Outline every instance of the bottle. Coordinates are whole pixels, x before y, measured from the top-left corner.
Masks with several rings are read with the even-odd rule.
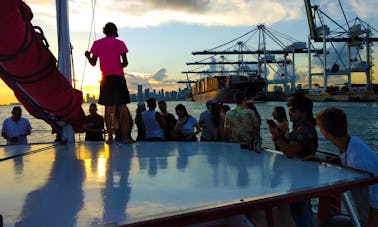
[[[253,138],[253,149],[254,151],[259,153],[260,151],[261,153],[261,147],[260,136],[257,136]]]

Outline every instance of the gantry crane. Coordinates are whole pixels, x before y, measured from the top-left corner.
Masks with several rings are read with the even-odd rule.
[[[344,20],[343,24],[339,23],[324,12],[316,5],[311,5],[311,0],[304,0],[308,22],[310,33],[308,41],[309,50],[319,45],[323,50],[323,54],[319,54],[311,55],[309,52],[309,89],[311,93],[316,94],[323,92],[327,92],[328,80],[329,76],[346,77],[348,91],[356,93],[371,90],[373,61],[372,52],[372,47],[373,43],[378,41],[378,38],[373,38],[373,32],[375,29],[358,17],[352,20],[348,21],[346,17],[340,1],[338,1]],[[366,78],[366,84],[363,86],[352,86],[352,75],[361,76],[362,73]],[[323,87],[318,89],[313,89],[312,85],[314,76],[323,78]],[[314,62],[317,58],[318,62]],[[318,65],[313,65],[315,63]]]
[[[283,85],[286,94],[295,92],[295,54],[302,53],[307,54],[308,52],[322,54],[317,50],[309,50],[305,42],[300,42],[288,36],[269,28],[264,25],[258,25],[256,28],[233,40],[209,50],[201,51],[196,51],[191,54],[196,55],[206,55],[211,56],[202,60],[186,64],[190,66],[197,65],[195,69],[182,72],[184,74],[198,74],[203,76],[226,75],[228,74],[254,76],[265,79],[266,82],[265,93],[269,84],[275,85],[276,84]],[[250,44],[253,36],[257,42],[257,48],[251,48],[246,44]],[[272,79],[267,77],[272,74],[277,75]],[[292,45],[286,45],[289,41]],[[276,56],[282,56],[277,59]],[[203,66],[209,66],[204,69]]]

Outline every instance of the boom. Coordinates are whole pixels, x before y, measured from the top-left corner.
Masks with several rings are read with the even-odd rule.
[[[317,34],[315,26],[314,15],[311,9],[312,8],[311,5],[310,0],[304,0],[306,11],[307,18],[309,26],[310,33],[311,39],[313,39],[317,38]]]

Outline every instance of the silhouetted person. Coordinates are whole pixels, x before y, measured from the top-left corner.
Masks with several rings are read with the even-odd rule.
[[[165,141],[169,141],[174,140],[174,130],[176,123],[177,120],[176,120],[175,116],[167,111],[167,103],[164,101],[159,101],[158,104],[160,111],[160,112],[164,117],[166,123],[166,127],[164,129],[164,139]]]
[[[26,144],[27,144],[27,136],[31,134],[31,130],[32,130],[29,120],[23,117],[22,116],[22,111],[21,107],[17,106],[15,106],[12,110],[12,116],[4,120],[2,127],[2,136],[6,139],[7,143],[7,145]]]
[[[104,118],[100,115],[97,112],[97,106],[95,103],[91,103],[89,107],[89,112],[90,114],[86,116],[85,121],[85,133],[86,131],[85,137],[85,141],[103,141],[104,139],[103,135],[104,129]]]
[[[146,140],[153,141],[160,141],[164,140],[164,128],[166,127],[166,123],[163,116],[158,112],[156,112],[156,102],[155,98],[149,98],[147,101],[147,105],[148,109],[142,113],[143,122],[145,126],[146,130]]]
[[[129,93],[124,75],[123,68],[128,66],[128,62],[126,54],[128,50],[124,42],[117,39],[118,35],[117,27],[114,23],[108,22],[103,29],[103,33],[107,36],[95,41],[92,46],[90,52],[86,51],[85,55],[91,65],[95,66],[99,57],[100,61],[100,66],[102,73],[102,78],[100,86],[100,91],[99,104],[104,105],[105,107],[105,121],[108,138],[107,142],[113,142],[113,134],[114,130],[112,124],[112,117],[114,118],[116,111],[116,105],[119,109],[119,119],[122,137],[122,141],[126,143],[135,142],[127,136],[130,130],[129,111],[126,104],[130,103],[130,98]]]
[[[143,122],[142,114],[145,110],[146,112],[146,108],[144,103],[138,103],[138,107],[137,107],[135,119],[135,123],[137,127],[137,136],[136,140],[139,141],[145,141],[146,137],[146,130],[145,126]]]

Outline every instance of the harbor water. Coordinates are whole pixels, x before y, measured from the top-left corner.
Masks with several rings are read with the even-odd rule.
[[[349,134],[358,136],[364,140],[374,151],[378,152],[378,138],[376,134],[378,131],[378,108],[376,103],[372,102],[314,102],[314,114],[321,109],[330,106],[335,106],[341,108],[347,113],[348,119]],[[55,134],[51,134],[51,127],[42,120],[37,119],[32,116],[23,107],[23,116],[29,119],[32,126],[32,134],[28,138],[28,143],[49,143],[55,141]],[[274,106],[283,106],[287,110],[286,102],[256,102],[255,104],[262,118],[262,124],[261,128],[262,142],[262,147],[272,148],[274,147],[266,123],[266,119],[272,119],[271,113]],[[206,108],[204,103],[199,103],[180,101],[167,101],[168,111],[176,115],[174,109],[177,104],[181,103],[185,105],[189,114],[197,118],[198,119],[201,112],[205,110]],[[0,122],[1,126],[4,119],[11,116],[12,105],[2,105],[0,108]],[[337,152],[337,151],[327,140],[326,142],[319,132],[319,149]],[[137,106],[136,102],[128,104],[128,107],[134,119]],[[85,136],[82,132],[75,135],[77,141],[83,141]],[[137,133],[136,125],[134,125],[132,132],[132,136],[135,140]],[[88,110],[89,104],[84,102],[83,107],[86,114],[89,114]],[[98,113],[102,115],[104,114],[104,110],[103,106],[98,106]],[[1,136],[0,141],[0,145],[5,145],[5,140]],[[231,109],[235,107],[235,104],[230,104]]]

